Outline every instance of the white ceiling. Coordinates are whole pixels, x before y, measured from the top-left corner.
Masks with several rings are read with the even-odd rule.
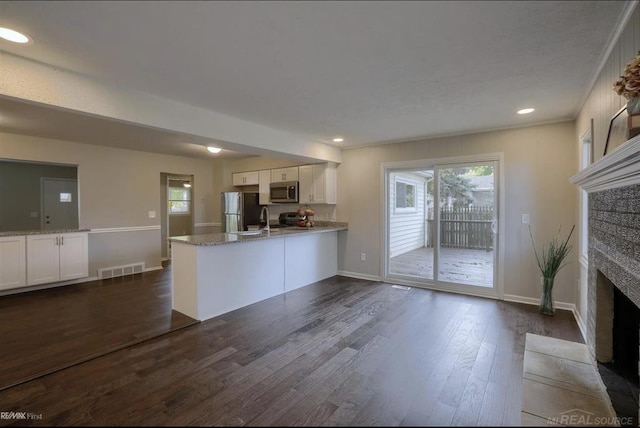
[[[27,47],[0,41],[0,50],[121,85],[271,127],[305,135],[316,141],[328,143],[338,134],[346,139],[341,148],[502,128],[575,118],[626,2],[596,1],[473,1],[467,2],[407,1],[242,2],[230,1],[123,2],[1,1],[0,24],[28,32],[35,42]],[[516,115],[517,108],[533,106],[537,112],[526,116]]]

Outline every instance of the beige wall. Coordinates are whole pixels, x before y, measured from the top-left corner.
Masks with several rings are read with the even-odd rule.
[[[568,180],[576,170],[574,121],[553,124],[435,139],[347,150],[343,151],[343,162],[338,170],[338,190],[337,221],[349,221],[349,231],[339,239],[339,267],[341,271],[370,276],[382,276],[381,265],[383,218],[381,164],[385,162],[440,158],[502,152],[504,156],[505,205],[504,294],[539,298],[541,291],[539,281],[540,273],[536,264],[527,226],[521,224],[521,213],[530,214],[531,225],[539,245],[547,238],[554,236],[560,226],[567,232],[576,219],[576,192]],[[557,301],[574,303],[576,275],[576,269],[574,264],[561,271],[557,278],[553,296]],[[367,254],[365,263],[359,259],[362,252]]]
[[[588,96],[576,120],[576,127],[574,139],[575,143],[574,156],[580,160],[582,149],[580,139],[589,129],[592,118],[593,120],[594,161],[603,157],[610,120],[615,113],[625,104],[627,100],[612,90],[613,84],[623,72],[625,65],[640,51],[640,8],[637,6],[621,34]],[[583,323],[587,318],[587,265],[581,264],[579,271],[579,285],[576,298],[578,314]],[[577,196],[580,192],[579,187],[575,186],[574,190]],[[576,225],[580,219],[576,217]]]
[[[52,162],[78,165],[78,173],[81,228],[100,229],[157,226],[159,229],[121,232],[91,233],[89,238],[90,276],[94,276],[99,268],[145,261],[147,268],[160,266],[161,250],[161,203],[160,174],[164,172],[179,175],[194,175],[194,193],[195,223],[212,223],[214,214],[213,199],[213,187],[214,167],[210,160],[188,158],[32,137],[12,134],[0,133],[0,157],[4,158]],[[156,211],[156,218],[149,218],[148,211]]]

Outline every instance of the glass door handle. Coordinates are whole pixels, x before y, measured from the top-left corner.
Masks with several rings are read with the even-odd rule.
[[[497,221],[495,218],[491,223],[491,229],[492,233],[497,234]]]

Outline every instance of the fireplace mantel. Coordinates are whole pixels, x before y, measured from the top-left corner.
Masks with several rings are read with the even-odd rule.
[[[640,134],[625,143],[616,150],[600,159],[570,178],[570,182],[580,186],[589,193],[621,187],[640,183]]]

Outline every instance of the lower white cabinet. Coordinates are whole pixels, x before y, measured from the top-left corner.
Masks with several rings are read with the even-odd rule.
[[[9,236],[7,237],[0,237],[0,290],[22,287],[26,286],[26,243],[25,236]]]
[[[50,234],[27,235],[26,240],[27,264],[27,286],[35,285],[53,282],[71,280],[88,276],[88,234],[84,232],[76,233]]]

